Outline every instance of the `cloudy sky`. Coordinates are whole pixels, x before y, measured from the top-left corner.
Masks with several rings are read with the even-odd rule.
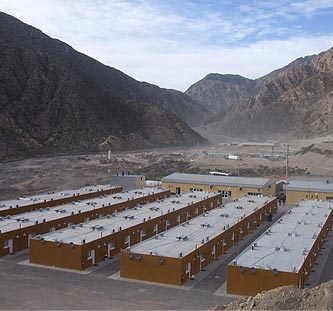
[[[106,64],[119,69],[137,79],[146,81],[168,88],[173,88],[184,91],[193,83],[211,72],[240,74],[250,78],[256,78],[285,65],[299,57],[318,53],[333,47],[333,0],[298,0],[294,1],[282,0],[198,0],[194,1],[176,0],[0,0],[0,10],[12,15],[54,37],[66,42],[76,49]]]

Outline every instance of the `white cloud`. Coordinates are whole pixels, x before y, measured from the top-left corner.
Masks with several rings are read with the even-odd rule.
[[[332,47],[332,35],[310,35],[303,32],[301,28],[280,24],[276,25],[276,19],[295,20],[295,11],[307,16],[321,9],[333,7],[332,1],[310,0],[291,3],[287,0],[265,1],[252,1],[249,6],[241,6],[242,11],[235,10],[229,17],[228,12],[212,10],[207,8],[201,10],[193,1],[182,11],[158,4],[164,1],[142,0],[83,0],[79,1],[63,0],[22,0],[18,1],[8,0],[0,0],[0,10],[13,15],[25,22],[40,29],[50,36],[55,37],[71,45],[76,49],[106,64],[119,69],[139,80],[143,80],[165,87],[183,90],[210,72],[229,73],[236,73],[249,77],[256,78],[288,63],[298,57],[320,52]],[[243,40],[253,35],[255,41]]]

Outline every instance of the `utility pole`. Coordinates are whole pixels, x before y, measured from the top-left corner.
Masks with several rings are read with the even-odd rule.
[[[271,166],[271,170],[272,170],[273,164],[274,150],[274,143],[273,143],[271,155],[271,164],[270,162]]]
[[[287,148],[286,161],[286,171],[285,176],[286,174],[286,179],[288,179],[288,174],[289,160],[289,144],[287,144]]]

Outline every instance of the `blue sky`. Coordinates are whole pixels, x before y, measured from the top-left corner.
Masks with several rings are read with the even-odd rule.
[[[257,78],[287,64],[296,58],[321,52],[333,46],[333,0],[298,0],[294,1],[282,0],[267,1],[261,0],[202,0],[194,1],[172,0],[167,1],[146,0],[0,0],[0,10],[12,15],[54,37],[66,42],[78,50],[106,64],[119,69],[139,80],[143,80],[167,88],[173,88],[184,91],[193,83],[211,72],[240,74],[250,78]]]

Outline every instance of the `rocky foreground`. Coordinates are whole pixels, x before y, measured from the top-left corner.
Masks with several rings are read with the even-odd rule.
[[[286,286],[267,291],[260,293],[253,297],[242,298],[234,301],[227,305],[217,305],[211,310],[333,310],[333,280],[330,281],[313,288],[300,289],[294,286]]]

